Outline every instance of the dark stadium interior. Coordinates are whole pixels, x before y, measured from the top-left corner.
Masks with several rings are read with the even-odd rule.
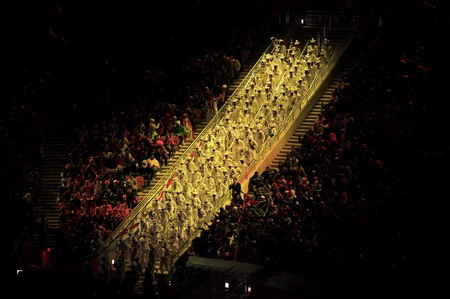
[[[445,239],[447,220],[449,149],[447,140],[450,136],[447,114],[449,110],[447,42],[450,10],[447,1],[273,0],[100,1],[47,0],[43,1],[8,1],[1,4],[0,126],[1,142],[0,194],[2,267],[1,290],[12,298],[38,297],[73,298],[368,298],[400,297],[447,298],[448,243]],[[318,116],[288,152],[286,160],[257,174],[248,172],[248,189],[243,191],[230,180],[225,189],[238,192],[229,197],[230,204],[215,211],[216,215],[170,271],[174,275],[163,275],[163,258],[157,272],[131,265],[128,272],[103,259],[98,250],[142,200],[141,190],[149,190],[156,179],[195,138],[221,108],[269,45],[289,26],[314,14],[331,21],[308,27],[356,33],[349,52],[357,58],[350,69],[342,72],[330,95],[331,101],[321,105]],[[236,276],[259,275],[257,280],[226,278],[232,268]],[[208,194],[200,191],[202,203],[220,187],[218,179]],[[56,182],[57,194],[47,192],[49,181]],[[222,284],[226,281],[236,287],[235,294]],[[218,164],[227,164],[224,151]],[[164,229],[170,230],[169,222],[161,222]],[[205,203],[198,215],[209,210]],[[295,43],[285,41],[285,50]],[[226,147],[217,142],[217,152]],[[237,151],[228,154],[240,160]],[[48,179],[52,169],[57,179]],[[212,272],[199,271],[202,265]]]

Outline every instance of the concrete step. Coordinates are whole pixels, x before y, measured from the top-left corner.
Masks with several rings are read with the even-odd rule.
[[[296,147],[300,145],[300,141],[299,143],[298,140],[296,141],[290,141],[286,143],[286,146],[290,148],[292,147]]]
[[[309,114],[305,119],[304,121],[307,122],[312,122],[314,123],[317,118],[317,116],[315,115]]]

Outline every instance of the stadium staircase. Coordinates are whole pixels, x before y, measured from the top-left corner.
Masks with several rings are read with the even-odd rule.
[[[43,174],[41,192],[38,200],[37,211],[38,222],[40,215],[44,215],[48,223],[48,230],[45,237],[45,243],[41,243],[37,230],[33,236],[33,247],[41,252],[47,248],[51,249],[52,262],[57,263],[59,260],[61,252],[58,240],[60,225],[59,220],[60,210],[57,204],[61,183],[61,173],[65,164],[68,151],[67,143],[70,123],[67,118],[64,118],[56,113],[52,113],[48,115],[48,122],[45,134],[45,142],[43,166]]]
[[[339,73],[334,77],[331,83],[324,92],[309,113],[298,127],[294,133],[286,143],[282,149],[271,163],[270,166],[273,169],[277,169],[280,162],[284,162],[293,147],[297,148],[301,146],[301,139],[310,129],[314,124],[314,123],[321,112],[323,106],[330,102],[332,96],[335,89],[338,85],[341,80],[343,75],[347,72],[350,72],[357,64],[359,60],[359,55],[355,54],[347,58]]]
[[[57,205],[57,201],[61,179],[60,175],[65,163],[68,152],[66,131],[69,125],[66,120],[54,117],[49,120],[49,125],[46,134],[46,145],[45,156],[43,164],[44,172],[41,194],[39,201],[38,213],[45,215],[49,223],[50,229],[47,235],[46,242],[46,247],[57,249],[58,245],[59,215],[59,209]],[[311,110],[308,115],[271,163],[275,168],[280,160],[284,160],[292,146],[299,146],[299,138],[305,134],[321,110],[321,106],[329,101],[332,93],[342,75],[337,75],[327,89],[322,95],[320,99]],[[169,171],[173,164],[185,151],[191,143],[187,142],[178,149],[170,159],[167,166],[163,166],[147,187],[140,190],[139,196],[145,197],[155,185]],[[243,65],[238,78],[229,86],[228,93],[232,94],[245,78],[247,74],[253,67],[266,48],[260,44],[249,59],[249,64]],[[294,32],[291,36],[293,40],[299,40],[301,48],[312,37],[317,35],[318,27],[314,26],[303,26]],[[337,42],[347,37],[349,30],[333,30],[327,33],[327,38],[330,40],[331,46],[335,46]],[[351,58],[343,68],[341,73],[351,69],[356,64],[356,58]],[[208,125],[207,121],[203,120],[195,127],[195,134],[197,135]],[[139,285],[142,289],[143,276],[141,275],[139,281]],[[158,263],[156,265],[156,273],[161,273]],[[35,241],[39,244],[38,235]],[[54,250],[56,258],[58,250]],[[163,275],[170,274],[163,271]],[[129,268],[130,264],[128,261],[127,265]],[[154,282],[156,285],[156,277]]]
[[[319,114],[323,105],[329,102],[333,92],[342,77],[342,74],[352,69],[358,61],[358,57],[354,56],[349,58],[344,65],[340,73],[336,75],[331,83],[304,120],[278,154],[275,159],[271,162],[271,166],[275,167],[278,166],[278,161],[284,161],[292,146],[300,146],[299,138],[307,132]],[[300,41],[300,45],[305,45],[310,38],[317,35],[318,27],[314,26],[304,26],[293,35],[291,39]],[[328,38],[332,47],[336,47],[338,42],[346,39],[349,33],[349,29],[343,28],[342,29],[329,32]],[[243,68],[244,71],[240,74],[239,81],[230,86],[233,90],[237,88],[242,80],[253,67],[255,65],[248,65]],[[161,272],[157,261],[155,269],[156,277],[161,274],[168,275],[166,271]],[[258,61],[259,57],[253,57],[248,61],[255,64]],[[142,274],[139,280],[139,286],[141,290],[144,277]],[[264,52],[264,48],[262,46],[260,55]],[[156,278],[153,283],[156,285]]]

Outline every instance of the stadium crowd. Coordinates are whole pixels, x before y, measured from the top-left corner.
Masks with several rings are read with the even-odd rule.
[[[442,240],[443,227],[442,190],[446,180],[435,171],[448,163],[448,156],[441,144],[448,132],[442,113],[448,110],[448,103],[442,102],[441,85],[445,81],[437,75],[441,69],[435,53],[444,53],[432,40],[416,38],[413,44],[407,39],[425,28],[410,26],[409,36],[401,27],[394,34],[385,32],[368,41],[363,58],[355,70],[347,73],[312,128],[301,140],[302,147],[292,149],[287,160],[276,169],[269,169],[252,177],[249,193],[218,212],[218,216],[193,244],[192,254],[262,264],[275,271],[285,269],[330,282],[342,291],[383,291],[392,288],[399,290],[413,282],[436,288],[426,290],[436,295],[441,289],[442,257],[446,255]],[[172,132],[170,127],[187,114],[193,125],[202,118],[190,113],[193,106],[206,114],[205,87],[213,85],[217,96],[224,85],[231,83],[234,73],[230,67],[223,77],[216,73],[236,56],[213,51],[200,60],[208,70],[197,74],[208,74],[206,81],[191,83],[184,90],[173,89],[173,84],[161,84],[160,79],[172,77],[156,66],[145,72],[148,85],[142,97],[137,96],[138,108],[112,106],[99,117],[93,109],[78,109],[80,119],[90,120],[79,127],[76,141],[63,170],[60,203],[62,207],[61,220],[74,235],[69,236],[75,254],[82,254],[91,251],[107,234],[94,234],[80,245],[80,236],[102,228],[110,231],[137,204],[135,175],[148,175],[150,180],[153,174],[142,170],[145,160],[153,155],[161,167],[166,161],[158,151],[157,141],[165,136],[168,141]],[[2,169],[2,192],[6,191],[2,205],[8,212],[27,211],[18,217],[7,213],[3,226],[11,237],[12,248],[24,253],[24,240],[16,237],[26,227],[32,230],[38,216],[33,214],[33,199],[40,194],[40,164],[45,146],[44,141],[45,114],[37,111],[28,99],[36,97],[36,88],[46,82],[46,74],[38,74],[40,79],[22,84],[7,104],[2,103],[2,146],[2,164],[14,166]],[[84,285],[74,292],[98,297],[136,295],[137,272],[152,273],[136,263],[129,272],[116,271],[122,276],[108,276],[110,266],[103,264],[94,273],[86,266],[83,279],[71,281]],[[179,95],[148,110],[140,109],[168,90]],[[87,225],[84,230],[74,227],[75,217],[85,217]],[[8,262],[15,268],[19,251],[11,250]],[[430,9],[422,3],[421,16],[428,17]],[[169,156],[174,150],[168,143],[162,146]],[[212,58],[230,57],[224,65]],[[181,72],[188,74],[192,68],[184,65]],[[158,129],[152,132],[151,119],[155,120]],[[117,99],[119,94],[110,93],[111,99]],[[14,77],[9,70],[4,70],[9,78]],[[19,287],[30,282],[19,280]],[[148,280],[153,281],[152,275],[145,275]],[[161,291],[165,283],[161,277]],[[187,98],[189,105],[182,104]]]

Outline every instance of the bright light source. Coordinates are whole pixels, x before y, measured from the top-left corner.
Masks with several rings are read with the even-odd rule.
[[[171,282],[170,279],[168,284],[170,285],[168,286],[171,286]]]
[[[229,287],[229,283],[227,282],[225,282],[225,288],[228,289]]]
[[[114,266],[115,261],[113,258],[111,261],[112,266],[113,264]]]
[[[251,286],[248,286],[247,292],[250,293],[251,291]]]
[[[304,19],[302,17],[301,21],[301,24],[304,24]]]

